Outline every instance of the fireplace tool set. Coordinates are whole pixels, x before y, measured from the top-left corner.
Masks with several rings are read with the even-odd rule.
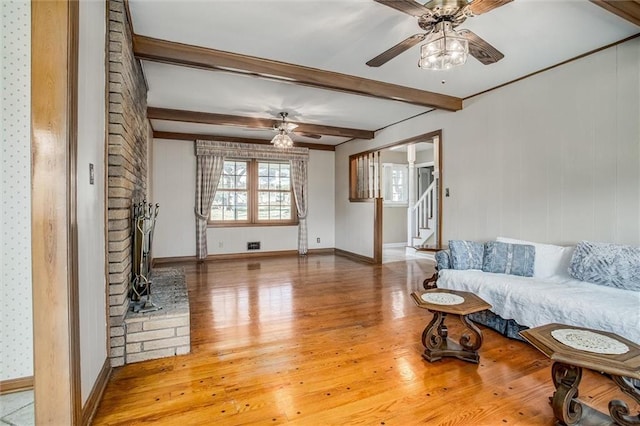
[[[159,204],[151,204],[144,201],[133,205],[133,277],[129,294],[131,301],[131,309],[137,313],[144,313],[158,310],[163,308],[151,302],[151,272],[152,267],[151,262],[152,258],[151,253],[154,229],[159,208]]]

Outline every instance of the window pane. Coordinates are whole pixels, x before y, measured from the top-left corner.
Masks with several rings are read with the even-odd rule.
[[[246,175],[236,176],[236,188],[241,189],[246,189],[247,187],[247,177]]]
[[[273,220],[277,220],[281,219],[281,211],[279,208],[275,207],[271,207],[269,210],[269,219]]]
[[[291,186],[290,185],[290,179],[287,177],[282,177],[280,180],[280,185],[279,189],[284,190],[290,190]]]
[[[258,195],[258,206],[268,206],[269,204],[269,192],[259,192]]]
[[[262,177],[263,175],[264,177],[268,176],[268,173],[269,167],[268,163],[260,162],[258,164],[258,175]]]
[[[268,206],[260,206],[258,209],[258,219],[261,220],[268,220],[269,218],[269,210]]]
[[[258,180],[258,189],[262,190],[269,189],[269,181],[268,177],[259,177]]]

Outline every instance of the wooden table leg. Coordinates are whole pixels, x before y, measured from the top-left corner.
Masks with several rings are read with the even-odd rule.
[[[609,412],[613,420],[617,423],[623,426],[636,426],[640,425],[640,413],[634,416],[630,415],[629,408],[625,402],[618,400],[612,400],[609,404]],[[619,376],[612,376],[612,378],[621,390],[635,400],[640,405],[640,391],[631,383],[629,379]]]
[[[578,400],[578,388],[582,375],[582,371],[581,367],[571,365],[558,362],[554,362],[552,366],[552,379],[556,390],[551,398],[551,403],[555,417],[564,425],[572,425],[577,423],[580,419],[582,415],[582,406]]]
[[[443,356],[455,357],[462,360],[475,363],[479,362],[478,350],[482,343],[482,335],[480,330],[465,316],[460,316],[461,321],[467,328],[459,339],[460,345],[448,338],[448,330],[444,322],[447,316],[447,313],[435,311],[433,318],[424,330],[422,334],[422,342],[425,347],[423,358],[430,362],[440,360]]]
[[[442,312],[434,312],[433,318],[424,330],[422,334],[422,342],[425,347],[425,351],[422,357],[431,362],[436,361],[442,358],[442,351],[447,349],[447,339],[448,331],[444,321],[447,314]]]

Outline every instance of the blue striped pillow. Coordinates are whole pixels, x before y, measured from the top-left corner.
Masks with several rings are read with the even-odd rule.
[[[535,247],[531,245],[513,244],[493,241],[485,243],[484,258],[483,256],[482,270],[486,272],[501,273],[529,277],[533,277],[535,256]]]

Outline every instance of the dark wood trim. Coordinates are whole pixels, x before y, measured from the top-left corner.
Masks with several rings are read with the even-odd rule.
[[[156,139],[181,140],[189,141],[204,140],[227,142],[258,144],[267,145],[271,143],[271,140],[244,138],[221,136],[207,135],[187,133],[153,131],[153,138]],[[306,148],[312,150],[335,151],[335,145],[329,145],[301,142],[294,142],[294,146]]]
[[[0,395],[18,392],[33,389],[34,385],[34,380],[33,376],[27,376],[29,377],[24,377],[0,381]]]
[[[31,191],[32,207],[31,228],[33,300],[35,420],[37,424],[80,424],[81,414],[79,326],[77,257],[76,188],[77,108],[77,84],[79,5],[77,0],[66,2],[31,2],[31,128],[32,174]]]
[[[411,143],[426,142],[432,139],[437,136],[440,138],[442,137],[442,130],[438,130],[429,132],[398,141],[379,146],[379,147],[365,151],[359,152],[357,154],[353,154],[352,156],[363,155],[391,148],[391,147],[409,144]]]
[[[152,107],[147,107],[147,118],[152,119],[226,126],[233,126],[258,129],[272,129],[280,123],[280,120],[212,113]],[[364,139],[370,140],[375,137],[374,131],[368,130],[337,127],[296,122],[290,120],[290,123],[299,125],[294,132],[318,134],[341,137]]]
[[[381,264],[383,257],[383,198],[379,197],[375,198],[374,209],[374,227],[373,231],[374,239],[374,254],[373,259],[375,264]]]
[[[575,57],[531,73],[510,81],[491,88],[463,98],[464,102],[465,101],[512,84],[550,70],[591,55],[634,39],[640,37],[640,33],[636,34],[618,41],[582,54]]]
[[[344,250],[336,248],[334,253],[335,255],[343,257],[348,258],[355,261],[364,263],[369,264],[374,264],[376,263],[373,257],[369,257],[358,254]]]
[[[248,73],[257,77],[347,93],[398,101],[451,111],[462,110],[462,100],[456,97],[339,73],[270,60],[168,41],[134,34],[133,43],[135,56],[140,59],[210,70],[233,72],[241,72],[244,76]]]
[[[112,368],[110,364],[110,360],[107,356],[101,369],[101,370],[82,410],[82,425],[90,425],[93,418],[96,412],[107,384],[112,372]]]
[[[640,0],[589,0],[593,3],[618,16],[640,27]]]
[[[442,246],[443,238],[443,218],[444,214],[443,209],[444,182],[443,165],[443,153],[442,130],[439,130],[434,138],[437,142],[437,150],[436,152],[435,147],[436,142],[434,142],[434,155],[437,152],[438,156],[437,160],[439,173],[438,202],[438,221],[435,245],[438,247]],[[434,158],[434,163],[435,165],[436,158]]]
[[[250,258],[260,257],[299,256],[298,250],[282,250],[280,251],[256,252],[249,252],[222,254],[218,254],[208,255],[205,261],[228,260]],[[197,263],[198,259],[194,256],[180,256],[176,257],[169,257],[153,258],[153,266],[158,266],[177,263]],[[335,254],[336,249],[332,248],[324,248],[322,249],[309,249],[307,255],[316,255]]]
[[[438,168],[440,172],[438,194],[438,231],[436,243],[437,247],[441,245],[442,237],[443,209],[443,178],[442,167],[443,163],[442,158],[442,149],[443,145],[442,140],[442,129],[411,137],[400,141],[393,142],[370,150],[350,155],[349,160],[349,185],[350,195],[354,188],[355,183],[354,175],[355,171],[352,159],[361,156],[366,155],[396,146],[427,141],[437,139],[439,156],[437,159],[438,163]],[[378,216],[374,215],[375,231],[380,227],[380,232],[382,232],[382,213]],[[375,253],[378,248],[382,251],[382,237],[380,237],[380,243],[377,245],[374,232],[374,259]],[[349,202],[361,202],[372,201],[372,199],[362,199],[350,198]],[[434,157],[434,162],[437,160]],[[377,223],[379,218],[380,223]]]

